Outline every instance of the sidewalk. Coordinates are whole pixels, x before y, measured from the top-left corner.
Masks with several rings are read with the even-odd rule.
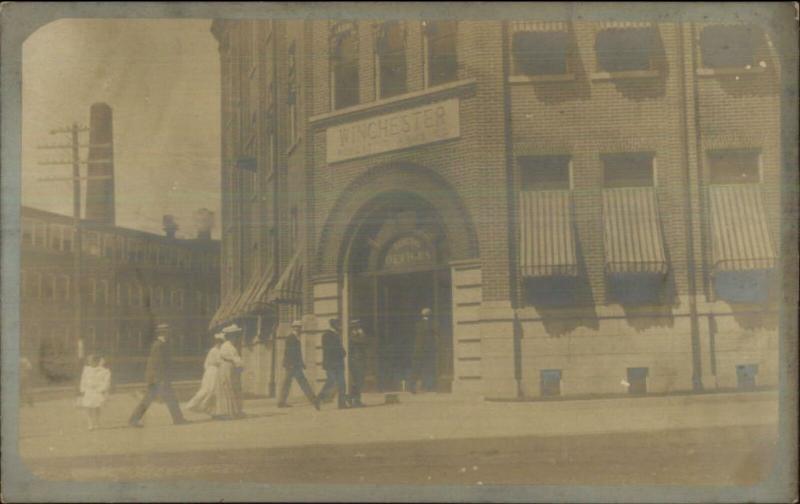
[[[776,425],[778,402],[776,392],[753,392],[749,393],[605,399],[586,401],[499,403],[445,394],[400,395],[400,405],[383,405],[383,395],[367,394],[364,402],[370,407],[343,411],[336,409],[334,404],[325,404],[319,413],[306,403],[297,402],[292,408],[278,409],[270,398],[249,400],[244,405],[249,418],[233,421],[212,421],[206,415],[185,413],[192,424],[173,427],[164,404],[153,403],[145,418],[145,428],[127,428],[126,421],[137,401],[135,393],[114,394],[104,409],[101,419],[102,430],[86,431],[84,413],[74,407],[72,400],[55,400],[23,408],[20,417],[20,453],[25,458],[69,457],[87,455],[138,454],[255,448],[267,448],[335,444],[525,436],[549,436],[660,431],[665,430],[735,426]]]

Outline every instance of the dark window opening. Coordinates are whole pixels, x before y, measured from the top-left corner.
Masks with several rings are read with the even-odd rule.
[[[407,84],[406,79],[406,35],[404,27],[399,21],[385,23],[380,30],[377,49],[379,64],[379,98],[386,98],[405,93]]]
[[[734,184],[759,183],[760,179],[759,170],[759,166],[760,152],[756,150],[726,150],[724,151],[714,151],[708,153],[710,173],[710,180],[711,184]]]
[[[612,72],[642,70],[648,70],[652,68],[652,56],[655,45],[654,43],[655,33],[652,28],[629,28],[625,29],[609,29],[600,31],[596,38],[596,49],[598,68],[603,71]]]
[[[662,304],[667,283],[665,275],[658,273],[632,272],[628,273],[609,273],[607,277],[607,296],[610,301],[629,306]]]
[[[752,27],[742,25],[736,26],[715,25],[705,27],[700,34],[700,47],[703,66],[707,68],[745,67],[754,64],[754,55],[755,35]]]
[[[457,21],[447,20],[449,21],[434,21],[426,22],[424,26],[427,39],[428,86],[434,86],[452,81],[457,79],[457,62],[456,43]]]
[[[756,376],[758,372],[758,364],[741,364],[736,366],[737,378],[737,388],[741,390],[753,390],[756,386]]]
[[[570,156],[533,156],[520,158],[521,182],[522,190],[566,190],[570,189]]]
[[[541,370],[540,377],[540,391],[541,395],[546,397],[559,396],[561,395],[560,383],[561,383],[561,369],[547,369],[545,370]]]
[[[334,94],[333,92],[334,109],[338,109],[355,105],[359,103],[359,81],[358,50],[355,29],[351,28],[335,35],[333,42],[333,55],[332,62]]]
[[[634,395],[642,395],[647,393],[647,384],[648,368],[643,367],[641,368],[628,368],[627,371],[628,393]]]
[[[730,303],[757,304],[766,302],[769,298],[773,279],[774,269],[753,269],[751,270],[719,271],[714,274],[714,287],[717,298]]]
[[[604,187],[609,188],[632,187],[650,187],[654,186],[653,154],[647,153],[623,153],[621,154],[606,154],[602,156],[604,167]]]
[[[579,286],[579,277],[571,276],[554,275],[531,278],[525,278],[523,282],[523,292],[526,305],[531,306],[547,307],[570,306],[575,305],[577,301],[577,294]]]
[[[564,31],[543,32],[531,31],[520,31],[513,34],[512,49],[515,73],[525,75],[543,75],[564,74],[568,72],[568,65],[567,60],[569,41],[568,33]]]

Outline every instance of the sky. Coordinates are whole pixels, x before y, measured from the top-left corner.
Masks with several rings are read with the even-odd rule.
[[[217,44],[210,32],[211,20],[91,19],[64,19],[42,26],[23,43],[22,123],[22,202],[26,205],[72,216],[72,187],[70,182],[44,182],[43,177],[71,177],[72,166],[41,166],[39,162],[69,160],[71,151],[43,150],[36,146],[69,143],[69,135],[50,135],[51,130],[76,123],[88,125],[90,104],[97,102],[109,103],[113,111],[116,213],[117,225],[162,234],[162,215],[172,214],[180,227],[178,236],[195,237],[194,211],[205,207],[216,214],[212,236],[219,237],[220,175],[219,62]],[[88,132],[81,137],[88,144]]]

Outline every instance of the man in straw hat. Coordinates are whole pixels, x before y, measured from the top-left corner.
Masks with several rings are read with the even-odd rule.
[[[286,402],[291,387],[292,381],[296,380],[308,399],[318,411],[320,406],[303,371],[305,367],[301,350],[301,345],[299,337],[302,329],[302,322],[296,319],[291,325],[291,333],[286,337],[285,344],[283,362],[285,373],[279,396],[278,407],[283,408],[291,406]]]
[[[129,425],[135,427],[141,427],[141,420],[150,405],[157,397],[161,397],[169,410],[174,424],[179,425],[188,423],[184,418],[171,385],[171,357],[167,343],[171,328],[166,324],[159,324],[156,328],[156,338],[151,347],[145,370],[145,378],[147,389],[144,397],[133,412],[129,420]]]
[[[336,387],[338,396],[338,405],[339,409],[347,409],[345,377],[345,362],[346,352],[341,339],[340,332],[340,324],[338,319],[334,318],[329,320],[330,328],[324,332],[322,336],[323,358],[323,368],[326,372],[327,376],[325,383],[317,398],[317,403],[323,400],[332,392],[334,387]]]

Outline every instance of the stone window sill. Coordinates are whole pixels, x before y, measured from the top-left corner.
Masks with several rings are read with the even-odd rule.
[[[567,73],[565,74],[532,75],[514,75],[509,77],[509,83],[513,84],[528,83],[553,82],[560,82],[575,81],[575,73]]]
[[[603,71],[599,72],[593,72],[590,79],[599,81],[606,80],[638,79],[653,78],[658,78],[661,74],[658,70],[654,70],[637,70],[625,71],[607,72]]]
[[[764,73],[766,69],[764,67],[756,66],[751,68],[741,67],[709,68],[697,68],[697,75],[703,77],[726,76],[734,76],[758,74]]]
[[[313,116],[309,119],[309,123],[315,127],[335,122],[342,122],[380,113],[396,105],[410,106],[427,101],[457,94],[474,87],[477,83],[476,79],[472,78],[448,83],[384,99],[380,99],[373,102],[361,104]]]

